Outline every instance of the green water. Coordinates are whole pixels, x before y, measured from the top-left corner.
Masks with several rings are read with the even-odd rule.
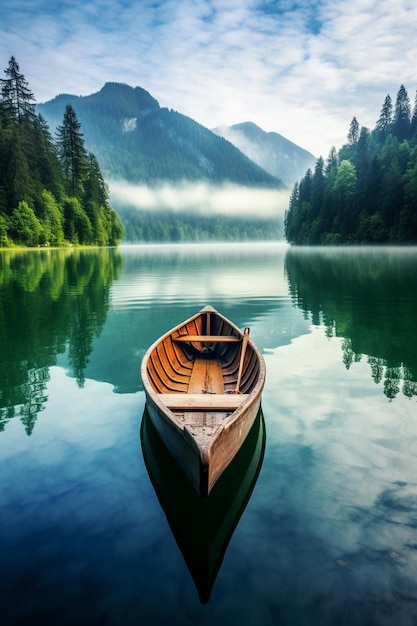
[[[0,251],[0,537],[0,603],[3,624],[229,624],[252,625],[415,624],[417,609],[417,329],[417,249],[291,249],[282,244],[121,247],[117,250]],[[143,458],[154,458],[139,437],[145,401],[139,374],[143,353],[157,337],[209,303],[240,327],[251,326],[251,335],[264,355],[268,373],[262,401],[266,437],[265,450],[240,462],[250,498],[235,499],[241,466],[234,468],[211,510],[219,527],[230,518],[231,535],[227,539],[208,603],[202,605],[189,565],[191,551],[175,510],[167,511]],[[182,515],[192,518],[186,503]],[[172,488],[184,490],[179,479]],[[222,512],[230,499],[232,509]]]

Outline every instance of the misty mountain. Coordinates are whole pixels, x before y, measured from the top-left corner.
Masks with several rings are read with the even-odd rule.
[[[304,176],[308,168],[314,168],[316,157],[309,152],[295,144],[276,132],[266,132],[252,122],[246,122],[227,127],[217,127],[212,131],[229,141],[267,172],[281,179],[287,186],[292,187],[295,182]]]
[[[157,100],[142,88],[116,83],[106,83],[100,91],[88,96],[62,94],[45,103],[37,105],[38,112],[45,118],[53,135],[57,126],[61,125],[66,105],[72,106],[80,123],[87,150],[95,154],[105,178],[152,185],[160,182],[199,181],[203,180],[214,183],[232,182],[240,185],[275,188],[284,188],[282,181],[256,164],[231,143],[188,117],[167,108],[161,108]]]

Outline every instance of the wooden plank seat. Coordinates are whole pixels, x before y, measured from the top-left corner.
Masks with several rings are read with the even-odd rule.
[[[238,408],[243,401],[248,397],[248,394],[228,394],[192,393],[188,394],[181,393],[177,394],[157,394],[158,399],[168,408],[172,410],[203,411],[233,411]]]
[[[240,342],[241,338],[236,336],[230,335],[180,335],[176,337],[173,337],[173,341],[178,342],[191,342],[214,343],[219,343]]]

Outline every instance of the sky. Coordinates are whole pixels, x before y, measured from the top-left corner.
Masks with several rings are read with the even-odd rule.
[[[339,148],[345,143],[350,122],[355,115],[361,126],[374,127],[386,95],[390,94],[394,102],[400,86],[404,83],[413,106],[417,85],[417,2],[411,0],[166,0],[0,0],[0,72],[6,69],[11,56],[15,57],[38,103],[44,102],[62,93],[88,95],[99,91],[106,82],[114,81],[144,88],[164,106],[188,116],[209,128],[251,121],[266,131],[277,132],[315,155],[327,157],[332,146]]]

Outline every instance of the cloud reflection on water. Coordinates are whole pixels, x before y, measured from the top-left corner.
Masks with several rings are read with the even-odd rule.
[[[263,564],[256,574],[263,582],[265,596],[275,591],[276,602],[285,612],[284,623],[300,623],[307,612],[313,624],[412,624],[412,608],[417,598],[415,583],[417,556],[415,536],[417,525],[417,495],[415,450],[417,446],[417,421],[414,417],[414,402],[403,396],[396,399],[395,406],[381,393],[380,386],[365,383],[369,376],[366,362],[358,362],[348,373],[340,357],[341,338],[326,339],[322,327],[311,326],[311,333],[301,336],[265,355],[268,383],[263,395],[268,440],[262,481],[254,495],[265,507],[252,509],[246,526],[255,529],[257,538],[252,559]],[[269,537],[268,543],[262,540],[263,535]]]

